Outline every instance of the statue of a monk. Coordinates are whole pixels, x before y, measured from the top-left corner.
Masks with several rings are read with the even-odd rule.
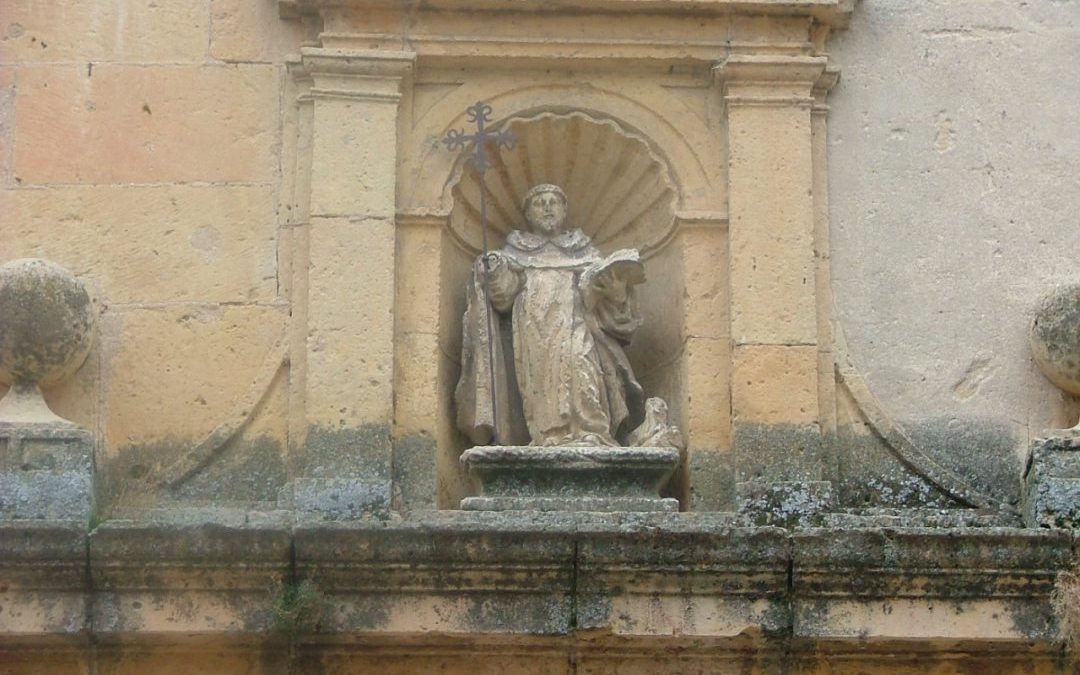
[[[624,249],[604,258],[581,230],[566,228],[567,197],[560,187],[544,183],[529,190],[521,203],[528,231],[515,230],[509,234],[504,247],[477,259],[467,290],[467,309],[464,317],[462,373],[455,393],[459,428],[476,444],[573,446],[682,445],[678,430],[666,424],[667,405],[655,398],[646,406],[641,386],[635,378],[624,350],[641,321],[636,305],[634,287],[644,281],[644,269],[635,249]],[[663,412],[663,420],[650,419],[651,429],[636,428],[646,417],[646,410]]]

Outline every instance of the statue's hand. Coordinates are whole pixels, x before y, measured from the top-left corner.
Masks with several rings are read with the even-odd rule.
[[[608,299],[618,303],[625,302],[627,295],[627,285],[626,280],[616,275],[611,268],[607,268],[591,279],[593,289],[601,295]]]

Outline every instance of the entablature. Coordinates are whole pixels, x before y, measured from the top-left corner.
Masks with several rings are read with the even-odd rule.
[[[734,54],[800,55],[820,52],[829,29],[845,27],[853,7],[853,0],[721,0],[658,2],[650,0],[614,0],[566,3],[483,1],[404,4],[370,0],[282,0],[279,6],[283,17],[314,16],[321,22],[320,46],[333,49],[416,51],[421,64],[430,59],[441,64],[466,65],[471,59],[488,59],[487,67],[503,67],[523,59],[565,61],[599,67],[609,64],[659,60],[671,64],[713,63]]]

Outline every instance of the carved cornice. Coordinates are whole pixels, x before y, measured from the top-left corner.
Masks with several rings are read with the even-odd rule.
[[[1058,636],[1049,601],[1055,575],[1070,564],[1072,534],[1068,531],[979,528],[910,529],[890,528],[787,530],[745,527],[736,514],[576,514],[443,512],[395,522],[289,524],[287,520],[241,524],[107,522],[92,534],[77,525],[0,523],[0,641],[15,637],[33,645],[77,632],[95,638],[152,639],[195,632],[231,638],[267,634],[276,609],[289,609],[286,593],[306,582],[312,601],[327,610],[318,623],[321,639],[406,640],[420,649],[448,635],[549,635],[594,628],[615,639],[684,636],[728,642],[748,633],[799,639],[812,648],[868,636],[910,645],[937,635],[975,644],[1052,645]],[[961,615],[986,621],[955,621]]]
[[[322,27],[320,46],[335,49],[408,49],[417,52],[424,67],[543,68],[569,63],[599,71],[632,67],[640,71],[664,72],[673,67],[705,69],[730,54],[796,55],[816,53],[822,41],[815,38],[847,24],[855,0],[573,0],[556,4],[539,0],[438,0],[421,3],[403,3],[386,0],[280,0],[282,16],[319,15]]]
[[[584,13],[630,15],[641,14],[664,15],[772,15],[807,16],[827,25],[842,27],[847,25],[856,0],[570,0],[566,2],[552,3],[546,0],[429,0],[423,3],[424,8],[440,11],[469,12],[518,12],[576,14]],[[372,10],[401,8],[402,4],[399,0],[279,0],[279,14],[286,19],[308,14],[319,14],[328,9]]]

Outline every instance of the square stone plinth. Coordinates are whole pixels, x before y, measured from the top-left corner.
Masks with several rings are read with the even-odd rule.
[[[1066,430],[1056,434],[1034,440],[1024,475],[1023,513],[1026,524],[1030,527],[1056,527],[1073,528],[1080,524],[1080,432]]]
[[[481,496],[464,498],[460,504],[463,510],[601,511],[678,511],[679,505],[676,499],[660,497],[660,492],[680,463],[680,451],[674,448],[548,447],[521,446],[488,446],[469,449],[462,454],[461,461],[471,475],[479,479]]]
[[[93,438],[89,431],[65,422],[47,423],[22,423],[0,422],[0,521],[15,520],[39,520],[88,522],[93,508]]]

